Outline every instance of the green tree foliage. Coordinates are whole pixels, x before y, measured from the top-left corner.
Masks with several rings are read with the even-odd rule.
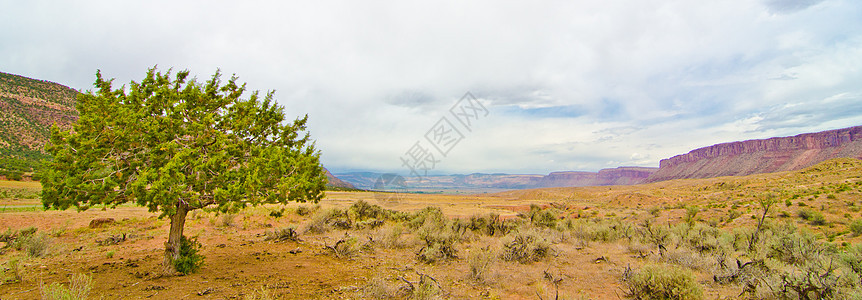
[[[54,159],[47,163],[41,181],[43,186],[42,201],[46,208],[66,209],[73,206],[80,210],[102,205],[114,207],[125,202],[134,202],[171,219],[171,229],[166,247],[165,266],[170,267],[174,259],[178,258],[185,217],[189,210],[211,208],[223,212],[235,212],[251,204],[316,201],[322,197],[326,178],[319,161],[319,154],[306,131],[307,116],[286,123],[283,108],[275,103],[270,91],[262,100],[255,91],[246,99],[241,98],[246,85],[238,85],[236,76],[223,83],[218,71],[205,84],[189,78],[189,71],[161,73],[152,67],[140,83],[132,81],[129,87],[112,88],[112,80],[105,80],[97,71],[95,85],[97,90],[78,95],[77,109],[81,117],[69,132],[52,127],[50,143],[45,147]]]

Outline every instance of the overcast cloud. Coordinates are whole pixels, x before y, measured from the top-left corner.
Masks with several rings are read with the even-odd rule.
[[[624,165],[658,166],[658,160],[716,143],[779,136],[862,125],[862,2],[850,0],[590,1],[509,2],[505,1],[431,1],[427,3],[408,1],[304,1],[300,2],[236,1],[0,1],[0,71],[53,81],[81,90],[91,89],[96,69],[122,83],[141,79],[148,67],[188,69],[204,80],[217,69],[236,74],[254,90],[271,90],[290,115],[310,114],[310,132],[321,150],[324,165],[336,172],[357,170],[405,172],[400,159],[467,91],[478,97],[489,111],[451,151],[436,164],[433,173],[505,172],[510,173],[544,173],[563,170],[593,170]]]

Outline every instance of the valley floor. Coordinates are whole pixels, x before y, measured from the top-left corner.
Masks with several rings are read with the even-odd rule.
[[[6,229],[0,260],[2,267],[1,299],[35,299],[52,284],[66,286],[74,275],[91,277],[90,298],[322,299],[412,298],[417,299],[492,299],[616,299],[642,296],[637,280],[653,265],[690,280],[693,299],[767,298],[793,294],[794,276],[841,277],[812,287],[815,292],[831,287],[835,296],[859,295],[860,284],[855,269],[840,262],[862,254],[859,235],[862,231],[862,162],[838,159],[798,172],[697,180],[683,180],[635,186],[540,189],[475,195],[386,194],[366,192],[331,192],[318,204],[301,203],[255,207],[230,215],[193,211],[188,217],[184,234],[194,237],[203,245],[204,264],[198,273],[163,275],[161,264],[169,223],[143,208],[131,206],[77,212],[12,209],[0,214],[0,230]],[[26,196],[0,200],[4,207],[38,205],[38,200],[5,184],[0,187]],[[758,241],[750,242],[767,199],[771,201]],[[91,220],[112,217],[116,222],[91,229]],[[26,235],[45,248],[33,250],[31,245],[20,243]]]

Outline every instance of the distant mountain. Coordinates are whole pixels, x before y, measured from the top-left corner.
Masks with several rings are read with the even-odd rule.
[[[833,158],[853,158],[862,159],[862,126],[812,133],[801,134],[794,136],[724,143],[693,150],[688,153],[661,160],[659,170],[651,175],[646,181],[651,182],[687,178],[707,178],[723,176],[736,176],[794,170],[802,169]]]
[[[658,170],[658,168],[642,167],[620,167],[611,169],[603,169],[598,172],[553,172],[534,182],[535,187],[562,187],[624,185],[632,185],[641,183]]]
[[[405,177],[405,186],[412,190],[443,190],[464,189],[468,190],[485,189],[524,189],[533,188],[556,187],[601,186],[610,185],[627,185],[640,183],[658,169],[641,167],[620,167],[612,169],[604,169],[597,172],[554,172],[547,175],[525,174],[487,174],[477,173],[466,175],[448,175],[426,176],[421,181],[414,177]],[[354,172],[352,173],[339,173],[338,177],[362,189],[378,189],[382,186],[386,188],[392,187],[378,183],[383,173],[363,172]]]
[[[77,91],[61,84],[0,72],[0,175],[9,176],[14,176],[24,172],[31,172],[40,165],[41,161],[48,157],[44,150],[44,146],[50,135],[49,129],[55,123],[62,128],[69,128],[77,120],[78,116],[75,106]]]
[[[324,171],[328,179],[328,183],[327,185],[335,188],[346,189],[356,189],[356,187],[351,184],[340,179],[332,174],[328,169],[324,168]]]
[[[601,170],[597,172],[578,172],[574,171],[554,172],[547,175],[483,174],[428,176],[420,181],[413,177],[405,177],[407,188],[419,190],[450,189],[527,189],[531,188],[629,185],[677,179],[735,176],[796,170],[802,169],[830,159],[839,158],[851,158],[862,159],[862,125],[848,128],[812,133],[807,133],[794,136],[724,143],[693,150],[688,153],[661,160],[659,168],[633,167],[623,167]],[[360,172],[339,174],[342,179],[364,189],[374,189],[379,173]]]

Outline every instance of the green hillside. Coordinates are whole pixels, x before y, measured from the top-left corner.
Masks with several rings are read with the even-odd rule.
[[[44,159],[48,157],[44,150],[44,145],[48,141],[50,128],[54,123],[63,128],[69,128],[77,119],[78,114],[74,107],[78,91],[56,83],[0,72],[0,175],[12,179],[20,178],[24,174],[35,171]]]

